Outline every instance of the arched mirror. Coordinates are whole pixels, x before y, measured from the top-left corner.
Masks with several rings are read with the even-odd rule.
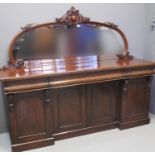
[[[119,57],[117,58],[121,58],[129,56],[128,51],[128,43],[126,38],[124,34],[115,24],[109,23],[92,22],[87,18],[80,15],[78,11],[73,8],[71,8],[67,14],[61,18],[57,19],[55,23],[47,23],[35,26],[29,25],[22,29],[22,30],[13,40],[10,46],[9,53],[10,58],[10,62],[18,66],[22,66],[24,63],[24,61],[39,59],[47,59],[45,58],[51,59],[63,57],[76,56],[102,55],[114,55]]]

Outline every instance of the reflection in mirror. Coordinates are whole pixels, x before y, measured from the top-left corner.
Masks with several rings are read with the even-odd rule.
[[[105,54],[114,55],[121,54],[123,50],[123,46],[121,38],[115,31],[108,29],[110,30],[100,30],[101,33],[100,38],[101,43],[102,47],[101,48],[101,53],[99,54]]]
[[[53,29],[45,29],[41,28],[33,31],[28,31],[22,34],[17,40],[14,47],[14,51],[15,59],[22,59],[26,60],[33,59],[42,58],[42,57],[50,55],[50,51],[51,52],[55,50],[54,47],[55,47],[54,44],[54,31],[51,30]]]
[[[36,59],[55,58],[73,56],[77,56],[100,55],[105,55],[103,54],[114,55],[121,54],[122,52],[123,47],[119,35],[114,31],[110,29],[106,29],[104,28],[81,24],[74,28],[66,29],[58,27],[56,28],[47,27],[35,28],[37,29],[27,31],[23,33],[17,38],[13,48],[14,55],[15,59],[19,59],[28,60]]]

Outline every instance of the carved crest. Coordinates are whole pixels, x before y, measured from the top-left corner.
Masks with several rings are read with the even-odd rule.
[[[79,12],[79,10],[77,10],[73,7],[71,7],[70,10],[68,10],[66,14],[62,17],[60,18],[56,18],[56,21],[60,23],[63,23],[69,26],[74,26],[78,24],[90,21],[91,20],[87,17],[82,16]]]

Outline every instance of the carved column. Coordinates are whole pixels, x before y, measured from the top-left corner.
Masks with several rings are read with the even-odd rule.
[[[16,95],[13,94],[8,94],[8,108],[9,112],[10,126],[9,126],[11,137],[13,139],[11,139],[13,142],[14,144],[17,140],[16,141],[17,134],[16,128],[17,129],[16,125],[17,127],[16,122],[15,107],[16,109],[15,104],[14,96]]]
[[[14,111],[15,109],[14,96],[13,94],[9,94],[8,97],[8,107],[9,111]]]
[[[45,104],[44,106],[46,113],[45,112],[46,117],[45,115],[46,121],[46,125],[45,123],[46,127],[46,131],[49,135],[50,137],[52,133],[53,134],[54,127],[53,122],[54,121],[53,117],[54,119],[53,115],[54,111],[53,113],[53,103],[52,105],[53,101],[51,100],[52,96],[51,91],[50,89],[46,89],[44,92],[45,102],[44,100]],[[53,140],[54,142],[54,138],[52,135]]]
[[[48,89],[46,90],[45,91],[45,103],[48,104],[51,102],[50,94],[50,90]]]
[[[151,87],[151,83],[153,78],[153,76],[149,76],[148,78],[147,76],[147,80],[146,91],[147,94],[146,99],[148,101],[145,101],[149,103],[148,105],[147,103],[147,110],[149,111],[150,98]]]
[[[121,120],[122,122],[125,116],[125,112],[124,114],[125,111],[126,99],[128,91],[128,87],[129,81],[128,79],[125,79],[124,83],[123,81],[122,94],[122,99],[121,103],[122,101],[121,108],[121,118],[120,118]]]

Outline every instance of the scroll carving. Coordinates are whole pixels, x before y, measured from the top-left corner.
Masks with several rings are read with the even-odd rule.
[[[79,12],[79,10],[77,10],[73,7],[71,7],[70,10],[68,10],[66,14],[60,18],[56,18],[56,21],[59,23],[63,23],[67,25],[68,26],[74,26],[78,24],[90,21],[91,20],[87,17],[82,16]]]
[[[129,54],[130,53],[125,51],[123,54],[117,54],[118,60],[119,61],[126,60],[124,61],[129,61],[133,60],[134,57],[133,56]]]
[[[105,22],[104,24],[108,25],[114,29],[118,27],[119,26],[115,24],[110,22]]]
[[[32,28],[34,24],[28,24],[25,26],[20,28],[24,31],[26,31],[27,29],[27,31],[31,29]]]

